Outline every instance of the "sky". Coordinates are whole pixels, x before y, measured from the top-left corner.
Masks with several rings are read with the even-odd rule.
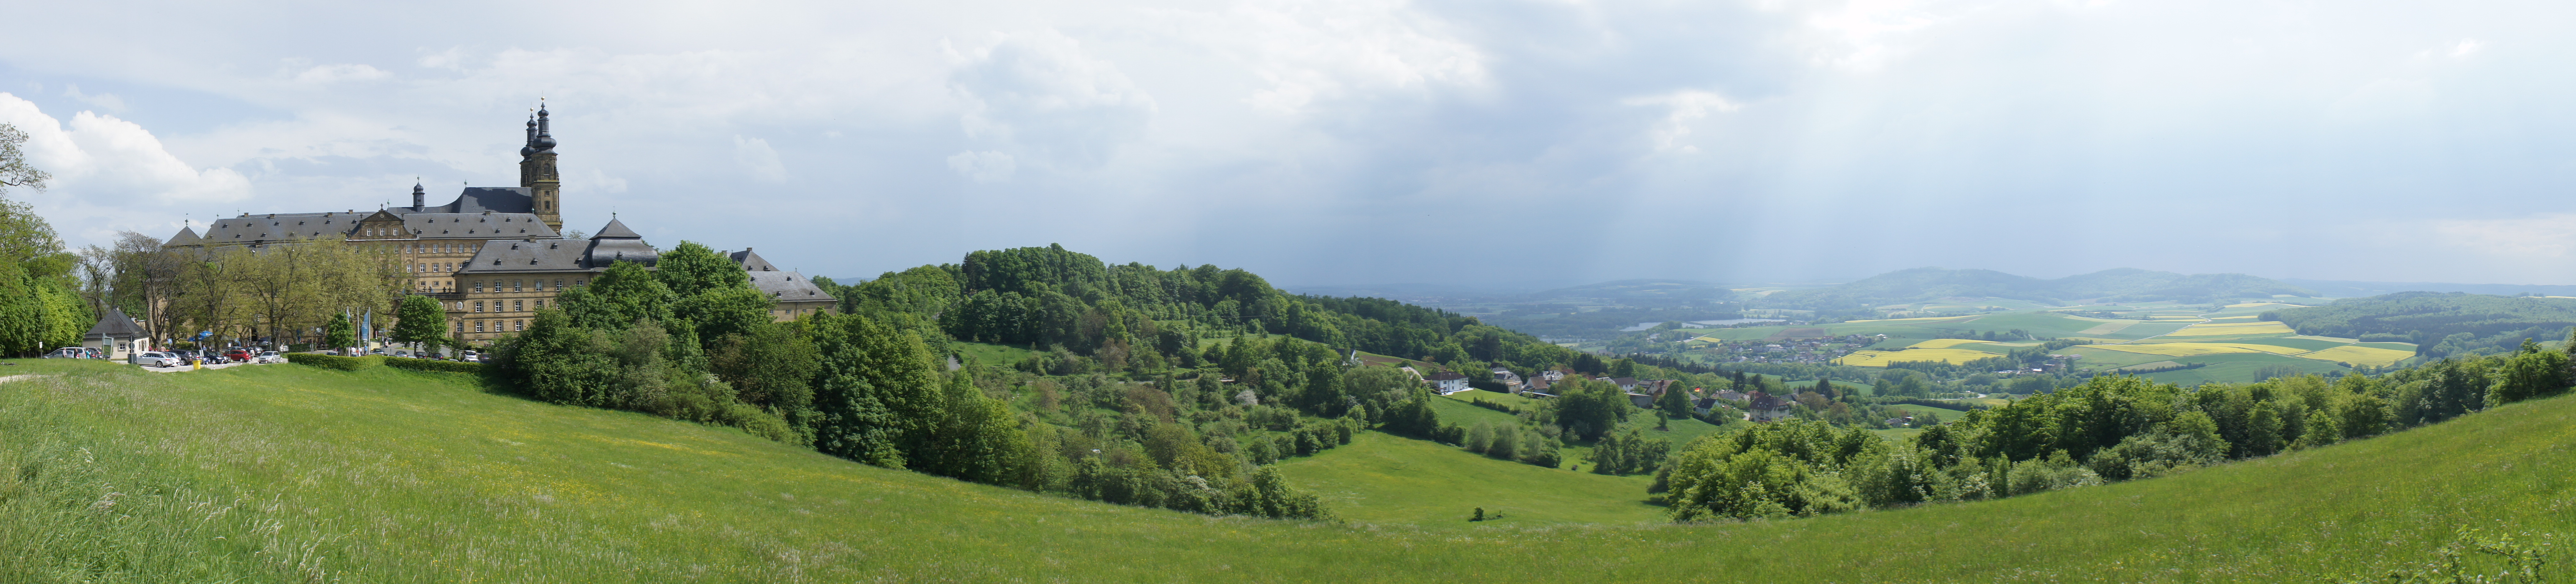
[[[2337,280],[2576,284],[2576,129],[2575,4],[2561,2],[1732,0],[1613,2],[1543,0],[1059,2],[863,2],[17,3],[0,46],[0,120],[30,133],[29,158],[56,176],[47,192],[21,192],[74,246],[108,242],[119,229],[167,237],[187,222],[246,213],[346,210],[406,202],[415,177],[443,204],[463,185],[514,186],[522,122],[541,97],[554,115],[567,228],[594,231],[614,214],[659,246],[753,247],[783,268],[842,278],[958,260],[969,250],[1058,244],[1117,263],[1245,267],[1287,286],[1414,282],[1523,287],[1649,277],[1735,282],[1834,281],[1912,267],[1982,268],[2049,278],[2119,267]]]

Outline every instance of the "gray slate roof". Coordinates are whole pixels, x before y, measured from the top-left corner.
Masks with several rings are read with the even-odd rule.
[[[357,220],[374,213],[338,212],[319,213],[285,213],[250,215],[215,219],[200,239],[209,243],[248,243],[256,241],[285,241],[317,238],[329,234],[345,234],[358,227]]]
[[[249,215],[214,220],[200,241],[219,244],[311,239],[334,234],[348,235],[360,227],[359,221],[374,213],[331,212],[327,213],[288,213]],[[450,213],[415,212],[400,214],[404,227],[423,239],[490,239],[496,237],[527,237],[554,238],[560,236],[533,213]],[[180,237],[174,237],[169,245],[180,245]]]
[[[85,340],[100,340],[112,338],[142,338],[146,333],[137,326],[130,317],[119,309],[111,307],[106,315],[84,335]]]
[[[194,244],[200,241],[200,237],[190,227],[184,227],[181,231],[163,244],[166,246],[173,246]]]
[[[734,261],[744,269],[751,272],[776,271],[774,266],[753,252],[751,247],[743,250],[727,254],[728,258]]]
[[[528,187],[465,187],[457,199],[448,204],[419,208],[407,207],[393,207],[385,210],[398,214],[423,213],[478,214],[488,211],[496,213],[530,213],[534,211],[533,196]]]
[[[404,227],[423,239],[490,239],[496,236],[518,238],[530,237],[555,238],[561,236],[546,225],[533,213],[462,213],[416,212],[401,215]]]
[[[797,272],[761,271],[748,273],[753,287],[771,296],[773,300],[782,302],[805,301],[829,301],[835,299],[810,282],[809,278]]]
[[[460,275],[576,271],[604,271],[612,261],[634,261],[651,267],[658,262],[659,251],[619,223],[614,220],[589,241],[563,239],[553,236],[487,240],[468,265],[457,270]],[[457,225],[487,225],[483,224],[461,223]],[[616,233],[629,234],[624,237],[612,235]]]
[[[589,244],[578,240],[550,239],[487,240],[467,266],[459,269],[458,274],[494,274],[544,272],[558,272],[591,269],[583,256]]]

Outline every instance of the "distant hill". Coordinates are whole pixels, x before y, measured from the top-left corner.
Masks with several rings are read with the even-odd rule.
[[[1645,301],[1629,303],[1651,305],[1691,301],[1722,301],[1733,297],[1734,293],[1728,286],[1710,282],[1675,279],[1632,279],[1596,283],[1534,292],[1526,295],[1529,299],[1544,300],[1589,298],[1628,301]]]
[[[2454,292],[2506,296],[2540,295],[2545,296],[2576,296],[2576,285],[2482,284],[2423,282],[2384,282],[2283,279],[2281,281],[2315,290],[2328,297],[2344,298],[2377,296],[2401,292],[2423,291],[2428,292]]]
[[[1928,267],[1896,271],[1827,288],[1783,292],[1763,298],[1758,305],[1783,308],[1834,309],[1925,301],[1949,297],[1989,297],[2055,303],[2089,300],[2143,302],[2160,301],[2203,302],[2231,298],[2265,298],[2282,294],[2302,296],[2315,295],[2313,290],[2274,280],[2242,274],[2184,274],[2128,268],[2120,268],[2050,280],[1979,269],[1951,269]]]
[[[2565,339],[2571,326],[2576,326],[2576,299],[2540,298],[2433,292],[2405,292],[2365,298],[2347,298],[2326,306],[2285,309],[2264,313],[2263,319],[2281,321],[2303,334],[2361,339],[2365,341],[2396,341],[2418,343],[2420,354],[2435,357],[2463,354],[2486,354],[2516,349],[2524,339],[2549,341]]]

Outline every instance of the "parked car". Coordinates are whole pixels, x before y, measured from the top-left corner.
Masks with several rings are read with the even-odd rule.
[[[469,362],[479,362],[481,355],[478,351],[468,350],[462,352],[459,360]]]
[[[169,352],[148,351],[136,353],[129,358],[129,363],[138,365],[160,367],[178,367],[184,364],[180,357]]]
[[[266,351],[260,353],[254,358],[253,362],[267,364],[285,363],[286,359],[276,351]]]
[[[89,351],[84,347],[64,347],[46,354],[41,358],[55,359],[53,358],[67,358],[72,359],[89,358]]]
[[[248,349],[236,347],[228,350],[223,353],[225,360],[231,362],[247,362],[251,360],[253,355]]]

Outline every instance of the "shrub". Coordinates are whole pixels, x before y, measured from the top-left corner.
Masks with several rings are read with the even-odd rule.
[[[400,369],[423,371],[477,373],[483,370],[482,364],[478,363],[402,357],[372,357],[382,359],[383,365]]]
[[[386,358],[381,356],[349,357],[326,355],[315,353],[287,353],[286,357],[290,363],[346,371],[356,371],[384,364]]]

